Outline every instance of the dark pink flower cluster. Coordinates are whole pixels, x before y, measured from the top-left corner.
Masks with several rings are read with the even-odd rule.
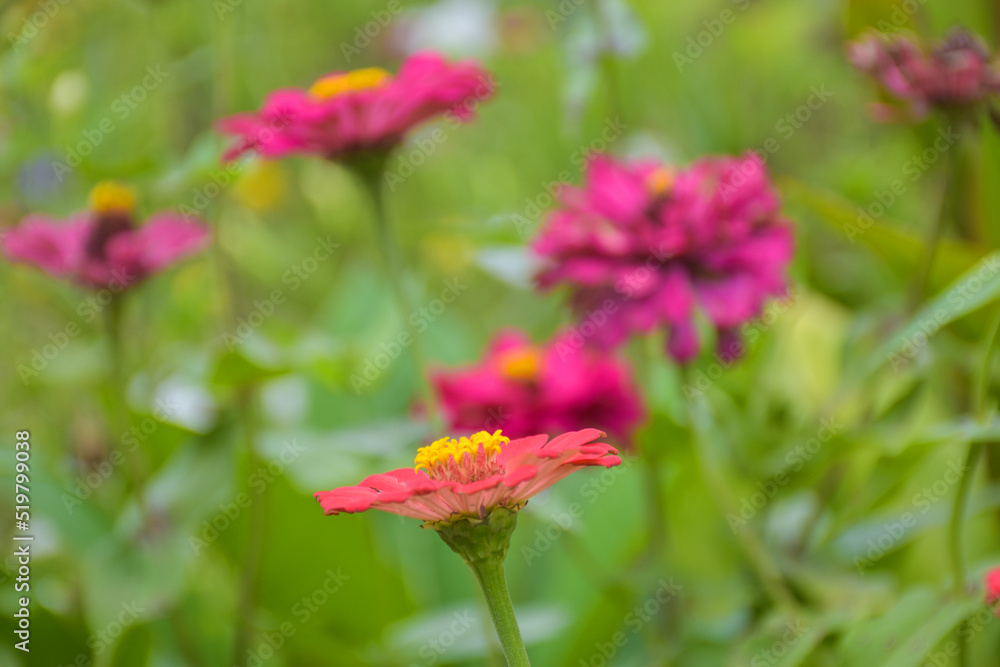
[[[717,330],[726,354],[739,337],[739,327],[760,313],[765,300],[786,290],[786,269],[793,255],[793,228],[780,214],[780,202],[759,156],[750,153],[740,158],[704,158],[682,171],[651,162],[624,163],[603,155],[589,163],[584,188],[567,187],[559,194],[562,206],[550,215],[533,248],[548,264],[537,277],[543,289],[562,283],[570,285],[573,307],[587,318],[581,328],[595,344],[604,347],[618,346],[635,333],[647,333],[664,326],[669,330],[668,352],[680,362],[690,362],[702,350],[695,319],[699,307]]]
[[[552,435],[588,427],[600,428],[627,443],[635,427],[644,419],[644,409],[627,365],[612,355],[599,353],[584,346],[577,333],[561,333],[545,346],[536,346],[521,331],[509,330],[496,335],[479,365],[436,374],[432,379],[453,432],[466,432],[499,428],[516,438],[543,433]]]
[[[492,96],[495,86],[489,73],[473,62],[450,64],[437,54],[425,53],[408,57],[395,76],[379,68],[368,68],[346,72],[334,72],[318,80],[309,90],[281,89],[269,95],[259,112],[240,114],[221,120],[219,130],[239,138],[234,146],[223,156],[228,161],[250,151],[256,151],[265,158],[277,158],[292,154],[314,154],[327,159],[336,160],[364,153],[386,151],[398,145],[414,127],[434,117],[449,113],[459,120],[467,120],[473,117],[477,103]]]
[[[946,40],[928,51],[911,38],[902,35],[887,37],[879,33],[870,33],[848,46],[848,57],[855,68],[872,76],[893,96],[906,103],[907,108],[903,111],[890,104],[874,104],[873,109],[875,117],[882,121],[902,120],[908,117],[918,119],[925,117],[932,108],[951,109],[972,107],[986,100],[1000,91],[1000,70],[997,63],[980,40],[969,32],[960,29],[952,32]]]

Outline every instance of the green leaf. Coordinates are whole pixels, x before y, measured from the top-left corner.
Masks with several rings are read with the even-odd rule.
[[[223,353],[217,360],[211,376],[211,382],[221,385],[244,386],[254,384],[289,373],[289,369],[283,366],[267,367],[250,359],[239,350],[234,350]]]
[[[910,591],[899,598],[894,606],[879,616],[858,624],[845,636],[842,646],[842,665],[878,665],[896,667],[909,667],[923,664],[924,656],[965,618],[975,611],[983,603],[977,598],[955,599],[925,588]]]
[[[894,364],[908,360],[940,329],[996,300],[1000,295],[1000,252],[996,252],[983,258],[925,305],[904,327],[891,338],[869,359],[867,371],[872,372],[886,362],[892,360]]]
[[[137,667],[148,664],[150,657],[152,645],[152,634],[148,625],[142,624],[127,628],[116,648],[111,663],[111,667]]]
[[[745,641],[739,649],[740,659],[738,664],[766,664],[781,667],[795,667],[804,664],[824,638],[834,630],[847,625],[847,617],[842,611],[834,611],[822,617],[812,618],[802,618],[774,617]]]
[[[886,667],[916,667],[924,664],[924,658],[931,649],[942,640],[966,618],[983,605],[979,598],[965,598],[960,600],[939,601],[929,618],[917,627],[909,637],[901,643],[886,663]]]
[[[924,240],[904,230],[906,225],[885,217],[875,220],[860,220],[856,206],[832,193],[826,192],[786,177],[780,181],[781,190],[787,198],[811,211],[832,228],[842,233],[850,243],[860,242],[870,249],[900,276],[910,276],[919,263],[923,254]],[[956,278],[982,257],[984,253],[977,247],[951,239],[942,239],[939,243],[928,281],[931,289],[939,289]]]

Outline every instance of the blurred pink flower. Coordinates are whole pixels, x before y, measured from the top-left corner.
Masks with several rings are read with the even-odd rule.
[[[97,186],[91,194],[91,210],[74,216],[64,223],[39,215],[31,215],[0,238],[0,249],[9,261],[32,264],[56,278],[65,278],[94,289],[111,289],[117,292],[136,285],[147,277],[185,257],[200,252],[210,241],[209,227],[172,214],[162,213],[153,216],[141,227],[137,227],[133,216],[134,196],[128,188],[112,182],[105,182]]]
[[[914,40],[905,36],[886,37],[878,33],[870,33],[848,46],[848,57],[855,68],[872,76],[892,95],[908,104],[905,111],[889,104],[875,103],[872,108],[874,118],[883,122],[896,120],[917,119],[925,117],[931,108],[954,109],[974,106],[1000,91],[1000,69],[981,41],[969,32],[959,29],[952,32],[945,41],[928,51]]]
[[[509,330],[497,335],[489,346],[484,358],[478,365],[434,374],[432,381],[439,395],[450,427],[457,432],[470,432],[485,428],[501,427],[515,438],[541,433],[552,434],[589,427],[601,428],[627,444],[634,429],[644,418],[644,409],[627,364],[611,355],[588,348],[578,333],[564,331],[543,347],[536,347],[521,331]]]
[[[1000,567],[997,567],[987,573],[985,581],[986,591],[986,596],[987,604],[990,605],[1000,602]],[[998,608],[997,613],[1000,617],[1000,608]]]
[[[484,431],[458,440],[443,438],[418,451],[414,468],[399,469],[367,477],[360,484],[314,494],[326,514],[353,513],[374,509],[431,522],[451,522],[472,518],[483,519],[499,506],[515,512],[530,498],[583,466],[601,466],[608,468],[622,463],[617,451],[608,444],[593,442],[605,434],[593,428],[559,435],[551,440],[543,434],[510,441],[498,431],[491,434]]]
[[[334,72],[318,80],[309,90],[283,89],[270,94],[259,112],[238,114],[224,119],[219,123],[220,130],[239,139],[224,155],[224,159],[231,160],[249,151],[256,151],[266,158],[277,158],[292,154],[314,154],[333,160],[386,151],[401,143],[412,128],[430,119],[447,113],[461,121],[474,117],[476,103],[491,97],[495,85],[488,72],[473,62],[450,64],[435,53],[421,53],[408,58],[395,76],[379,68],[368,68],[346,72]]]
[[[780,203],[759,156],[750,152],[741,158],[704,158],[682,171],[650,162],[622,163],[608,156],[597,156],[588,164],[584,188],[564,187],[560,194],[562,207],[552,212],[532,246],[548,264],[537,277],[543,290],[562,282],[570,285],[572,304],[583,320],[577,330],[590,342],[603,347],[619,346],[634,333],[648,333],[661,326],[669,328],[668,352],[679,362],[690,362],[702,349],[695,323],[695,310],[699,306],[718,332],[719,353],[739,357],[740,327],[759,314],[767,298],[786,292],[786,269],[794,252],[792,225],[781,216]]]

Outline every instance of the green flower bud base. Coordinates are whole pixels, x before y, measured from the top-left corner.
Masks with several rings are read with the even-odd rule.
[[[441,522],[427,525],[434,528],[451,549],[460,555],[475,575],[485,598],[507,662],[509,667],[530,667],[530,663],[521,637],[507,587],[503,565],[510,543],[510,538],[516,526],[517,511],[505,508],[496,508],[481,519],[477,517],[464,518],[450,522]]]

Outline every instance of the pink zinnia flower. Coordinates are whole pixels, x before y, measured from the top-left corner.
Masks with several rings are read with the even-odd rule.
[[[608,468],[622,463],[617,451],[613,446],[594,441],[605,434],[593,428],[560,435],[550,440],[545,434],[510,441],[499,430],[491,434],[484,431],[457,440],[446,437],[418,450],[414,468],[404,468],[370,476],[357,485],[314,494],[326,514],[353,513],[374,509],[422,520],[431,524],[486,518],[494,509],[501,508],[516,512],[532,497],[583,466],[601,466]]]
[[[437,54],[424,53],[408,57],[395,76],[379,68],[368,68],[346,72],[334,72],[318,80],[309,90],[283,89],[270,94],[259,112],[239,114],[222,120],[219,126],[222,131],[238,137],[236,144],[224,155],[224,159],[231,160],[246,152],[255,151],[270,159],[297,153],[314,154],[333,160],[386,151],[398,145],[414,127],[432,118],[448,113],[460,120],[468,120],[474,115],[476,103],[489,97],[494,92],[494,83],[488,72],[472,62],[450,64]]]
[[[134,217],[135,198],[132,190],[113,182],[103,182],[91,192],[91,210],[77,215],[64,222],[59,222],[40,215],[30,215],[18,226],[0,238],[0,249],[10,261],[32,264],[55,277],[67,279],[94,289],[108,288],[117,291],[130,287],[179,260],[202,250],[210,240],[210,230],[203,224],[188,221],[180,216],[164,213],[155,215],[139,228]]]
[[[459,432],[468,432],[500,426],[514,438],[540,433],[552,434],[588,427],[600,428],[627,442],[633,430],[644,417],[644,409],[627,364],[613,356],[585,347],[583,339],[578,332],[561,333],[545,346],[535,346],[523,332],[511,330],[498,334],[489,346],[485,356],[478,365],[435,374],[432,379],[452,429]]]
[[[917,119],[924,118],[932,107],[951,109],[974,106],[1000,91],[1000,69],[981,41],[969,32],[960,29],[953,31],[945,41],[928,51],[906,36],[885,37],[878,33],[871,33],[848,46],[848,57],[855,68],[872,76],[893,96],[907,103],[908,114],[902,113],[891,105],[885,104],[872,105],[875,118],[885,121],[905,119],[907,115]]]
[[[704,158],[682,171],[651,162],[621,163],[607,156],[596,156],[588,165],[583,188],[565,187],[560,194],[562,207],[551,213],[532,247],[549,264],[538,276],[539,285],[546,289],[563,282],[571,286],[572,304],[583,318],[578,330],[589,341],[604,348],[621,344],[633,333],[648,333],[661,326],[669,329],[668,351],[679,362],[688,362],[699,354],[701,346],[695,323],[695,309],[700,307],[718,332],[720,353],[738,356],[741,326],[759,314],[766,300],[786,290],[786,269],[794,252],[791,224],[781,216],[779,199],[757,154],[749,153],[741,158]]]
[[[1000,567],[997,567],[987,573],[985,582],[986,590],[986,598],[988,606],[1000,602]],[[997,608],[997,614],[1000,615],[1000,608]]]

